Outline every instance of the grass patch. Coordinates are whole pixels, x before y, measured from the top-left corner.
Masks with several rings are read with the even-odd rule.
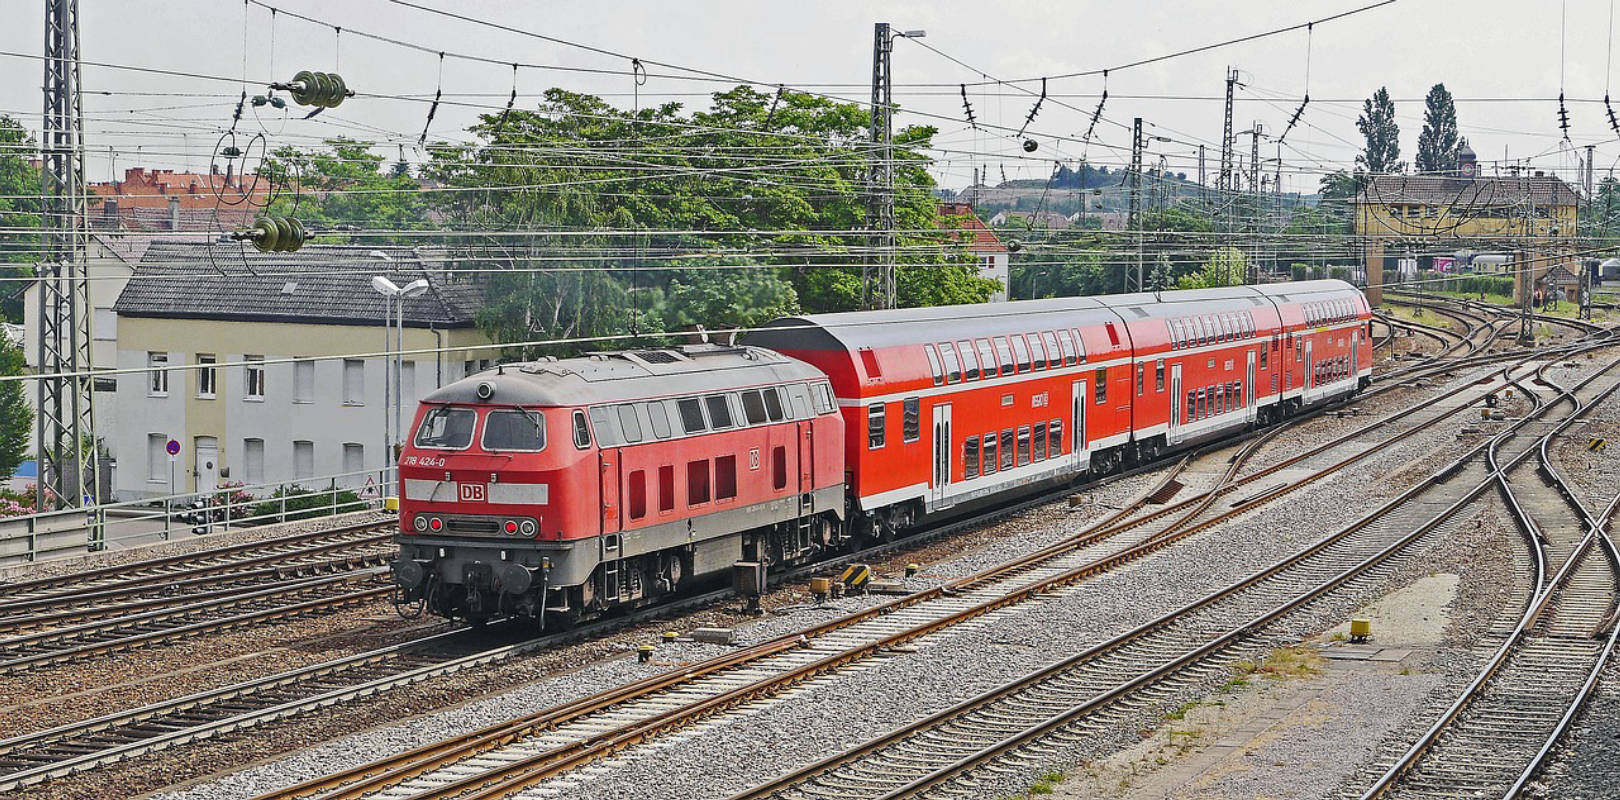
[[[1047,770],[1026,790],[1026,797],[1051,794],[1056,786],[1065,780],[1065,774],[1056,770]]]

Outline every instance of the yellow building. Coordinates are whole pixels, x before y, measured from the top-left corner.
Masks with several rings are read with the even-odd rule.
[[[1456,176],[1426,175],[1373,175],[1355,199],[1354,227],[1363,247],[1370,301],[1380,303],[1386,261],[1408,255],[1432,255],[1461,249],[1509,253],[1538,278],[1559,264],[1576,270],[1570,244],[1576,232],[1578,194],[1560,178],[1540,172],[1494,177],[1480,177],[1474,153],[1465,147],[1459,158],[1459,170]],[[1514,269],[1516,279],[1527,270]]]

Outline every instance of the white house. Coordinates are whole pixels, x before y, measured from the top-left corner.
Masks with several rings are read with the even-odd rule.
[[[991,296],[991,302],[1007,301],[1010,292],[1009,253],[1007,246],[978,218],[969,204],[944,202],[940,204],[940,226],[948,229],[953,228],[963,231],[967,252],[977,260],[980,276],[997,281],[1003,288]],[[1003,217],[1004,211],[996,216]]]

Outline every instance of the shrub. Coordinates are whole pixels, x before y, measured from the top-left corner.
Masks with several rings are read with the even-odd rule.
[[[283,521],[293,521],[333,515],[334,501],[332,493],[329,489],[309,490],[295,484],[281,488],[253,507],[253,517],[267,521],[278,517]],[[357,494],[349,490],[338,490],[336,497],[337,513],[357,510],[363,504]]]

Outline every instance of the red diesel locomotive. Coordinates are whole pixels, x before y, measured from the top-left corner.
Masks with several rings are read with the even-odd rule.
[[[1269,422],[1359,390],[1371,377],[1370,309],[1360,291],[1341,281],[1317,281],[1260,286],[805,316],[776,320],[732,347],[708,344],[504,365],[442,388],[424,399],[400,462],[399,602],[474,621],[511,615],[569,621],[618,605],[644,604],[744,560],[778,566],[804,562],[849,540],[892,536],[927,518],[946,516],[1157,457],[1164,452]]]

